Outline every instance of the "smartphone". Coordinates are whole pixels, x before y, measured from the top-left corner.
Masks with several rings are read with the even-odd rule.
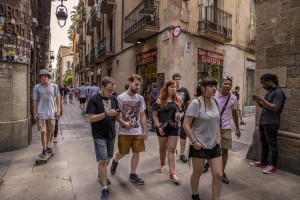
[[[117,109],[116,112],[122,112],[122,110],[121,109]]]

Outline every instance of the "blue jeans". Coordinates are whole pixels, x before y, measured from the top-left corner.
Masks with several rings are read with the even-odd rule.
[[[269,163],[275,167],[277,166],[278,155],[277,136],[278,131],[279,127],[278,125],[260,125],[259,127],[261,146],[261,162],[267,164],[269,151],[270,149],[271,153],[271,163]]]

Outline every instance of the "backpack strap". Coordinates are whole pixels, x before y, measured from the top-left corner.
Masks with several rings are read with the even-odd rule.
[[[222,126],[222,116],[226,108],[230,98],[231,94],[229,93],[226,101],[220,113],[220,129]]]

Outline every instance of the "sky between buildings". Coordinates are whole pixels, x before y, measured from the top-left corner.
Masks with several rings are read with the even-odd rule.
[[[52,2],[51,13],[50,30],[51,28],[51,49],[49,49],[54,51],[55,59],[55,60],[52,64],[54,69],[55,67],[56,69],[56,59],[60,44],[61,45],[67,46],[71,44],[71,42],[68,38],[68,34],[67,33],[70,25],[71,25],[70,14],[73,9],[72,10],[73,7],[78,5],[79,0],[71,0],[63,1],[63,5],[67,7],[68,13],[68,18],[65,26],[61,28],[57,23],[57,19],[55,14],[57,6],[61,4],[61,0]]]

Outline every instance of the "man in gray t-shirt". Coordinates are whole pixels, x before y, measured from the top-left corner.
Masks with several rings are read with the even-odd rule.
[[[46,157],[48,153],[53,153],[52,149],[48,147],[49,142],[54,130],[55,123],[55,119],[60,116],[60,104],[61,102],[59,89],[57,85],[51,82],[51,76],[48,70],[42,69],[40,72],[39,76],[41,80],[41,83],[35,86],[33,92],[33,106],[34,118],[37,122],[37,127],[38,131],[41,131],[41,138],[43,149],[41,156],[42,158]]]
[[[81,86],[78,89],[80,103],[81,111],[82,111],[81,114],[84,115],[85,113],[85,105],[88,93],[88,91],[87,87],[84,86],[84,82],[81,82]]]
[[[89,96],[90,98],[95,95],[99,93],[100,91],[99,87],[96,85],[96,82],[93,82],[93,86],[91,88],[90,86],[89,92]]]

